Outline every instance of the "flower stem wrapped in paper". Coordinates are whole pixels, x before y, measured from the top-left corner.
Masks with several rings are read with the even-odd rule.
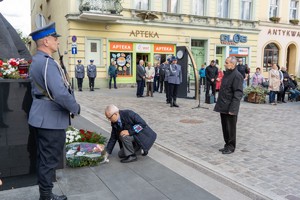
[[[67,153],[66,154],[67,164],[70,168],[71,167],[94,166],[100,164],[98,163],[107,162],[106,157],[106,153],[104,149],[104,145],[102,144],[91,143],[81,142],[75,142],[77,143],[73,143],[66,145],[66,149]]]

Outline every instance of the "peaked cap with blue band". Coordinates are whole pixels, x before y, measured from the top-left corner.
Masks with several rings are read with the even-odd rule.
[[[51,23],[46,26],[40,28],[36,30],[31,33],[30,34],[30,35],[34,41],[38,41],[36,40],[49,36],[58,37],[62,36],[56,33],[55,25],[55,22],[53,22]]]

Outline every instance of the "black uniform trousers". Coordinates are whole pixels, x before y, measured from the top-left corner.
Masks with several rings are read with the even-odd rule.
[[[178,90],[179,84],[168,83],[169,92],[171,104],[173,102],[171,101],[176,102]]]
[[[83,78],[77,78],[77,81],[78,89],[82,89]]]
[[[222,126],[223,136],[225,143],[224,148],[228,148],[229,150],[234,151],[236,146],[236,129],[237,119],[237,115],[232,115],[221,113],[220,114],[221,118],[221,122]]]
[[[53,184],[52,182],[55,175],[55,170],[59,163],[63,153],[66,137],[65,130],[61,129],[56,130],[54,129],[48,129],[34,128],[37,134],[36,138],[37,144],[37,175],[40,193],[52,193]]]
[[[89,77],[89,87],[92,89],[94,89],[94,84],[95,78],[93,78]]]
[[[165,85],[164,83],[166,95],[166,100],[168,103],[171,102],[171,99],[169,91],[169,85],[168,81],[164,81]]]

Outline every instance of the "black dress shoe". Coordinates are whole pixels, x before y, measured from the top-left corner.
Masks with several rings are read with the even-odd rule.
[[[221,152],[225,150],[225,149],[226,148],[222,148],[218,150]]]
[[[175,107],[179,107],[179,105],[174,102],[173,105]]]
[[[234,152],[234,151],[227,148],[224,148],[226,149],[222,151],[222,154],[230,154]]]
[[[149,151],[143,150],[142,156],[147,156],[148,152]]]
[[[67,200],[67,197],[65,195],[61,195],[59,196],[55,194],[51,194],[51,196],[42,196],[38,199],[41,200]]]
[[[125,158],[120,161],[122,163],[126,163],[133,162],[137,160],[137,157],[134,155],[130,155],[132,156],[129,156]]]

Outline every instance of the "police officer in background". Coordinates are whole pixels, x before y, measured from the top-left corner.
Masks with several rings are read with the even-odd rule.
[[[52,193],[53,184],[52,181],[55,175],[55,170],[59,163],[60,159],[63,155],[63,151],[66,138],[66,134],[65,130],[70,124],[70,114],[77,115],[80,113],[80,106],[76,101],[72,92],[65,70],[52,58],[52,54],[58,50],[58,37],[61,36],[57,34],[55,28],[55,23],[50,23],[50,24],[35,31],[30,34],[37,45],[37,53],[33,56],[30,68],[30,76],[32,88],[32,94],[33,100],[29,115],[28,123],[32,126],[36,134],[37,148],[37,173],[40,196],[40,200],[65,200],[68,198],[64,195],[59,196]]]
[[[182,81],[182,72],[181,67],[178,63],[177,65],[177,58],[174,56],[171,57],[172,64],[170,64],[169,70],[168,83],[170,99],[170,107],[178,107],[180,106],[176,103],[178,88]]]
[[[83,79],[85,75],[85,71],[84,67],[81,63],[81,60],[76,61],[79,63],[75,66],[75,76],[77,79],[78,90],[81,91],[82,91],[82,85]]]
[[[168,58],[164,64],[162,69],[164,70],[165,74],[164,79],[164,83],[166,95],[166,102],[168,105],[171,101],[170,97],[169,90],[168,78],[170,69],[171,59],[172,58]]]
[[[90,65],[87,66],[87,75],[89,79],[89,83],[90,91],[94,91],[94,85],[95,79],[97,75],[97,72],[96,65],[93,64],[94,60],[90,60]]]

